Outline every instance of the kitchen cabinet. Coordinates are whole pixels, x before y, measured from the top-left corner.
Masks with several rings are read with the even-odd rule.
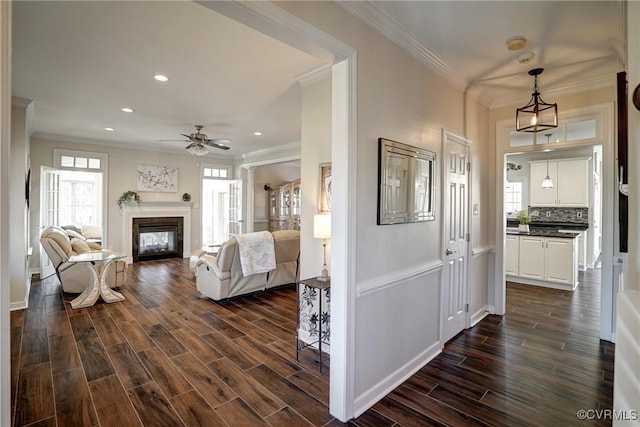
[[[583,158],[578,159],[548,160],[548,173],[554,184],[553,189],[542,188],[541,184],[547,174],[547,161],[536,161],[530,163],[530,206],[589,207],[589,159]]]
[[[577,238],[578,264],[578,269],[585,272],[587,264],[586,257],[587,253],[586,248],[586,231],[581,231]],[[558,232],[578,232],[575,230],[569,230],[559,229]]]
[[[505,274],[510,275],[519,276],[519,236],[508,235],[506,236],[505,257]]]
[[[577,244],[577,238],[546,237],[523,235],[507,235],[507,250],[505,254],[505,271],[508,280],[525,283],[556,288],[573,290],[578,283]],[[517,273],[514,264],[514,254],[515,238],[518,242],[517,256],[518,260]],[[511,242],[512,248],[508,246]]]

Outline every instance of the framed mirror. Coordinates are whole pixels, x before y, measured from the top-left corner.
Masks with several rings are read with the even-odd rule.
[[[416,222],[435,220],[435,191],[436,169],[436,153],[428,150],[379,137],[378,164],[378,202],[377,225],[383,225]]]

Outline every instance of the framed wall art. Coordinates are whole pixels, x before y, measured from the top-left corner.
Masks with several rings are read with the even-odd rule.
[[[378,202],[377,225],[383,225],[427,221],[435,220],[435,205],[436,153],[428,150],[379,137],[378,176]]]
[[[156,192],[177,192],[178,186],[178,168],[168,166],[138,165],[137,174],[137,191]]]
[[[331,212],[331,204],[332,184],[331,163],[321,163],[320,166],[320,180],[319,203],[319,213],[327,213]]]

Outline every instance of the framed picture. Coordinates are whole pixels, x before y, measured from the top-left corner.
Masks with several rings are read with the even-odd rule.
[[[321,163],[320,166],[320,180],[319,203],[319,213],[327,213],[331,212],[332,179],[331,168],[331,163]]]
[[[427,221],[435,220],[435,206],[436,154],[431,151],[386,139],[379,137],[379,150],[378,163],[379,167],[378,194],[378,206],[377,225],[383,225]]]
[[[158,192],[177,192],[178,186],[178,169],[174,167],[166,166],[142,165],[138,165],[137,174],[137,191]]]

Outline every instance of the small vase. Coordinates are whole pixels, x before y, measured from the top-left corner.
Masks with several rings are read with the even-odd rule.
[[[529,226],[528,224],[519,224],[519,228],[518,226],[520,232],[528,232],[530,231]]]

